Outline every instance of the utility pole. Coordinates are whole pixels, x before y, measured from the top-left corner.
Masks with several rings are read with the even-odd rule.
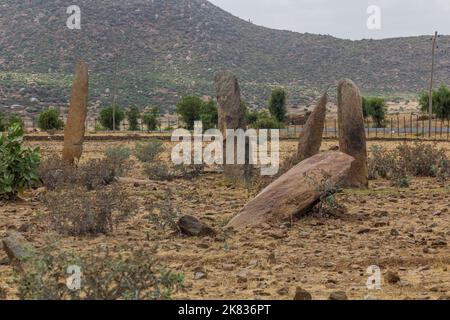
[[[431,137],[432,126],[433,112],[433,102],[432,98],[433,94],[433,82],[434,78],[435,60],[435,55],[437,44],[438,32],[436,31],[434,36],[432,39],[432,59],[431,76],[430,80],[429,97],[429,136]]]

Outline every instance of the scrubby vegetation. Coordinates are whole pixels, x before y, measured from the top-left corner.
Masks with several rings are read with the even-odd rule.
[[[140,112],[138,108],[134,106],[133,106],[129,108],[126,115],[127,116],[128,124],[128,130],[133,131],[138,131],[139,129],[139,125],[138,121],[140,117]]]
[[[202,121],[204,130],[210,129],[215,127],[218,120],[218,116],[217,107],[214,101],[211,100],[206,102],[195,96],[186,96],[181,99],[177,104],[176,110],[178,114],[181,118],[185,124],[188,130],[194,130],[194,121]]]
[[[39,128],[44,131],[59,130],[63,129],[64,127],[64,123],[62,119],[61,120],[60,112],[56,108],[50,107],[39,114],[39,116],[37,122]]]
[[[287,109],[286,105],[287,95],[286,91],[282,88],[277,88],[273,90],[272,91],[269,101],[269,107],[270,115],[275,118],[278,122],[282,123],[285,119],[287,113]]]
[[[113,186],[110,188],[104,188],[90,192],[85,189],[79,187],[65,188],[55,192],[49,192],[43,199],[49,213],[44,217],[51,229],[65,235],[76,236],[80,236],[104,234],[108,234],[112,232],[118,223],[124,221],[134,213],[137,209],[135,203],[128,199],[121,189],[117,186]]]
[[[14,124],[16,124],[23,128],[24,128],[24,124],[23,120],[19,115],[13,114],[6,115],[0,111],[0,132],[6,132],[10,126],[11,127]]]
[[[154,131],[158,128],[159,121],[158,123],[158,116],[159,112],[157,108],[155,107],[151,107],[150,110],[143,114],[143,122],[147,128],[147,132]]]
[[[7,135],[0,135],[0,198],[8,198],[16,196],[22,196],[25,189],[37,185],[39,181],[38,172],[38,168],[40,161],[40,155],[39,148],[34,149],[23,146],[23,128],[17,124],[13,124],[9,129]]]
[[[450,89],[446,85],[442,85],[438,90],[433,90],[432,96],[433,108],[433,112],[438,118],[449,119],[450,117]],[[419,102],[421,109],[424,113],[429,113],[429,93],[425,92],[420,95]]]

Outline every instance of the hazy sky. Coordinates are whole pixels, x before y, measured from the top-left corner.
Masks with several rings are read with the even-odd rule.
[[[351,39],[374,38],[374,39],[431,34],[438,30],[441,34],[450,35],[450,0],[209,0],[214,4],[239,17],[246,20],[251,20],[256,24],[272,28],[302,32],[321,34],[328,34],[342,38]],[[381,10],[381,30],[370,30],[367,26],[367,21],[370,15],[366,11],[370,5],[377,5]]]

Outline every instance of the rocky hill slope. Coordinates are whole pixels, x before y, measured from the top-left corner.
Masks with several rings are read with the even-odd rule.
[[[45,105],[67,103],[75,60],[81,56],[89,63],[91,75],[91,107],[95,108],[112,100],[112,94],[116,91],[120,105],[135,104],[142,107],[152,104],[166,109],[171,108],[181,96],[187,94],[213,96],[213,80],[215,71],[226,68],[234,71],[240,78],[246,100],[251,104],[264,105],[272,86],[284,85],[289,91],[289,104],[294,105],[308,102],[322,90],[339,78],[350,77],[367,93],[393,96],[413,95],[425,88],[429,77],[431,44],[429,37],[416,37],[379,40],[348,41],[324,35],[302,34],[265,28],[240,19],[204,0],[123,0],[119,1],[85,0],[74,1],[58,0],[0,0],[0,105],[22,104],[37,109]],[[437,83],[444,82],[450,83],[450,37],[441,37],[437,69]],[[67,7],[75,3],[81,8],[81,30],[70,30],[66,27]]]

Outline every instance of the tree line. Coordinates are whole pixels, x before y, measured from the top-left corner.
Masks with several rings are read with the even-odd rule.
[[[106,106],[100,111],[99,120],[99,129],[114,130],[120,130],[120,125],[123,120],[128,119],[128,131],[140,131],[139,119],[149,132],[157,130],[160,124],[161,113],[157,107],[151,107],[142,112],[135,106],[124,109],[119,106]],[[258,110],[250,110],[243,100],[242,104],[246,111],[246,116],[249,127],[257,129],[278,129],[283,128],[287,115],[287,92],[282,88],[276,88],[272,91],[265,108]],[[185,96],[180,99],[176,106],[176,112],[184,124],[186,129],[192,130],[196,121],[202,121],[204,130],[215,128],[218,122],[218,112],[216,102],[212,100],[204,101],[196,96]],[[387,113],[386,99],[379,97],[364,97],[362,102],[364,118],[371,118],[377,127],[384,127]],[[450,118],[450,90],[445,84],[432,92],[433,106],[433,113],[437,118],[444,119]],[[64,128],[64,123],[58,109],[50,107],[38,114],[37,124],[38,128],[44,131],[55,130],[60,130]],[[8,127],[17,124],[23,128],[24,123],[20,116],[13,114],[7,115],[0,112],[0,132],[6,131]],[[429,94],[425,92],[419,95],[419,104],[422,112],[428,113],[429,107]]]

